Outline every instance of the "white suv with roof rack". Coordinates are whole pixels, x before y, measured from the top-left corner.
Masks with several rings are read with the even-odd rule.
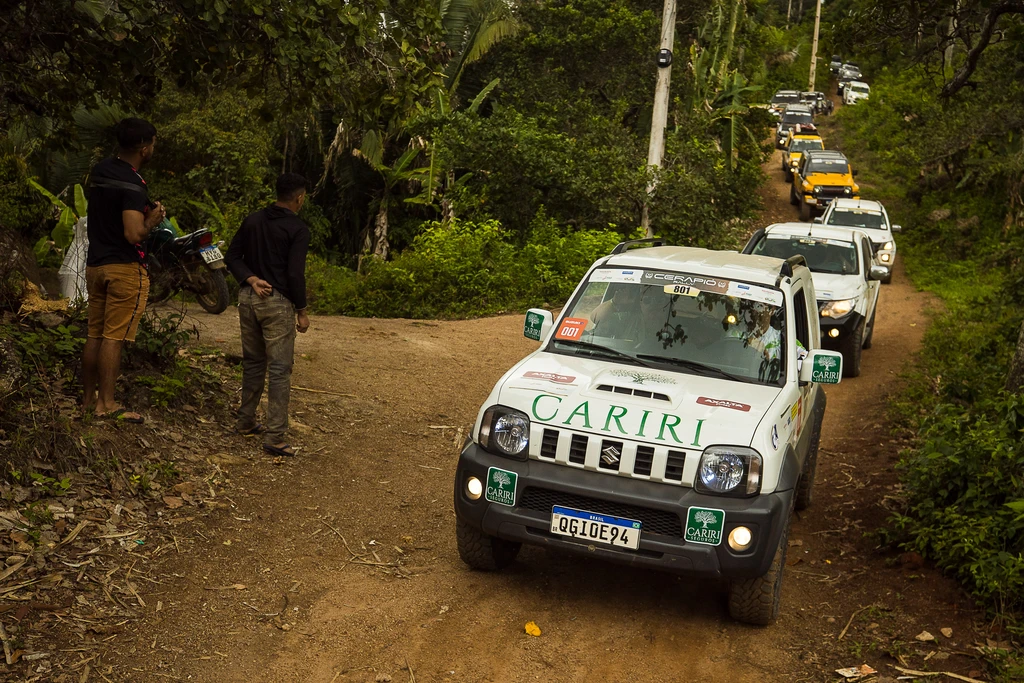
[[[826,398],[820,383],[838,383],[842,375],[842,355],[821,349],[813,276],[800,256],[788,260],[665,245],[660,239],[624,242],[592,266],[555,322],[550,311],[530,309],[523,333],[541,346],[505,373],[485,401],[458,462],[454,485],[458,552],[465,563],[478,570],[499,570],[513,561],[523,543],[677,573],[730,580],[729,611],[736,620],[765,625],[777,617],[791,511],[810,505]]]
[[[862,100],[867,100],[870,95],[870,86],[866,83],[858,80],[854,80],[847,83],[844,88],[843,97],[844,104],[848,105],[852,105]]]
[[[869,237],[861,230],[795,222],[771,225],[755,232],[741,253],[786,258],[800,255],[812,272],[820,319],[821,344],[838,349],[844,357],[843,373],[849,378],[860,375],[862,349],[871,348],[879,291],[879,282],[887,272],[875,262],[873,249]]]
[[[815,217],[814,222],[830,226],[858,228],[869,236],[878,262],[887,272],[881,283],[887,284],[891,283],[897,250],[894,234],[901,232],[901,226],[891,224],[885,208],[879,201],[840,198],[835,200],[821,217]]]

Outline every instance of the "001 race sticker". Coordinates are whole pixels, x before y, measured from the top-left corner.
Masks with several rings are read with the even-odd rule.
[[[559,324],[558,329],[555,335],[555,339],[562,340],[569,340],[574,341],[580,339],[589,321],[584,318],[565,318]]]

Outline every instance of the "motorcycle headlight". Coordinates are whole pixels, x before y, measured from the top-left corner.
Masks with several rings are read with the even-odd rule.
[[[525,460],[529,443],[530,423],[528,416],[521,412],[504,406],[497,405],[489,408],[485,412],[481,424],[479,436],[479,442],[484,449],[497,454],[515,458]]]
[[[856,299],[847,299],[843,300],[835,300],[824,303],[819,310],[822,317],[840,318],[850,313],[854,308],[856,303]]]
[[[753,495],[759,492],[761,483],[762,459],[758,452],[750,448],[734,446],[711,446],[704,451],[699,462],[695,488],[698,492],[719,495],[729,495],[744,496]]]

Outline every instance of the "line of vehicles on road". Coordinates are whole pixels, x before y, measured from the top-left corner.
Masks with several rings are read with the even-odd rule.
[[[484,403],[458,461],[454,484],[457,548],[464,563],[477,570],[500,570],[513,562],[524,544],[705,579],[723,579],[728,585],[728,611],[733,618],[750,624],[768,625],[778,616],[792,511],[808,508],[814,500],[814,481],[826,401],[823,386],[860,373],[860,350],[871,345],[879,285],[891,278],[897,226],[891,226],[882,204],[861,199],[846,157],[826,150],[811,121],[801,120],[786,131],[784,167],[805,214],[825,212],[817,221],[775,224],[757,231],[740,253],[671,246],[659,239],[625,241],[593,264],[559,314],[538,308],[527,312],[523,334],[541,346],[503,374]],[[808,106],[795,101],[780,108],[780,122],[791,108]]]

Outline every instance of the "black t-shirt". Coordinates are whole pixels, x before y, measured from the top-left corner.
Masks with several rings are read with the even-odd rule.
[[[89,190],[88,235],[89,241],[87,265],[93,267],[111,264],[129,264],[144,263],[145,255],[140,246],[131,244],[125,237],[122,211],[133,210],[145,213],[149,205],[146,183],[130,164],[117,158],[110,158],[99,162],[93,169],[90,177]],[[121,187],[103,187],[107,180],[113,184],[126,183],[139,187],[139,191]]]

